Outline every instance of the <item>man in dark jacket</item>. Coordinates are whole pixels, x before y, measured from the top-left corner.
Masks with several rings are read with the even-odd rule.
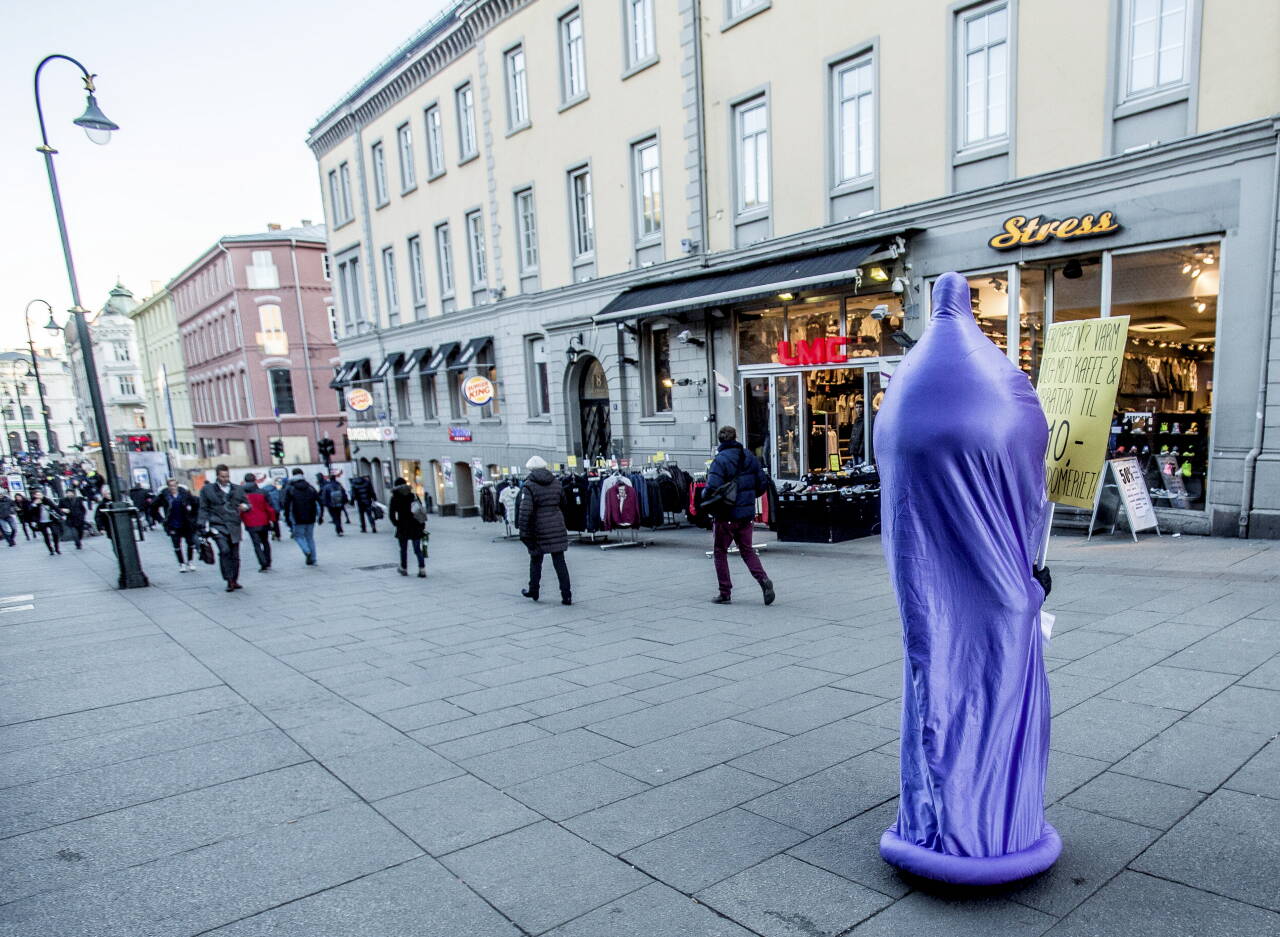
[[[403,478],[396,478],[388,507],[389,519],[395,529],[399,545],[400,575],[407,576],[407,549],[411,543],[418,562],[418,578],[426,578],[425,555],[422,542],[426,533],[426,513],[425,506]]]
[[[82,549],[82,542],[85,531],[88,525],[88,505],[77,488],[72,488],[66,496],[62,498],[59,506],[64,511],[66,526],[72,530],[77,551]]]
[[[347,493],[335,476],[330,475],[320,491],[321,504],[328,509],[329,515],[334,525],[337,536],[343,537],[343,509],[348,501]]]
[[[289,484],[284,488],[283,509],[286,520],[290,526],[293,537],[306,558],[306,566],[316,566],[317,558],[314,537],[314,528],[319,512],[319,492],[308,482],[302,469],[294,468]]]
[[[180,573],[195,571],[194,560],[196,549],[196,519],[198,511],[196,500],[187,490],[179,485],[176,479],[171,478],[166,481],[166,488],[157,500],[156,512],[164,530],[170,537]],[[187,546],[185,560],[183,554],[183,543]]]
[[[761,586],[765,605],[773,604],[775,596],[773,585],[768,577],[752,544],[753,525],[756,498],[767,489],[768,478],[758,459],[738,442],[736,428],[726,425],[719,432],[720,443],[717,454],[707,474],[705,491],[710,492],[733,480],[737,479],[737,496],[735,505],[722,517],[714,520],[713,558],[719,589],[718,595],[711,601],[717,604],[728,604],[731,600],[732,583],[728,563],[728,550],[730,543],[736,543],[739,553],[751,574]]]
[[[0,489],[0,533],[5,539],[9,547],[14,547],[15,543],[17,524],[16,516],[17,508],[7,489]]]
[[[520,537],[530,553],[529,587],[521,591],[523,595],[535,601],[539,599],[539,589],[544,556],[550,553],[557,576],[564,605],[572,605],[570,577],[564,555],[568,545],[568,538],[563,513],[564,497],[560,482],[548,469],[546,461],[536,455],[527,460],[526,467],[530,471],[517,505],[517,521]]]
[[[198,502],[197,525],[211,533],[218,548],[221,575],[227,583],[225,591],[230,592],[243,588],[238,581],[240,562],[239,552],[242,535],[242,514],[250,509],[244,488],[230,481],[230,468],[223,463],[215,467],[215,479],[201,487]]]
[[[371,480],[363,476],[356,476],[351,481],[351,496],[356,505],[358,510],[361,532],[366,532],[366,515],[372,532],[376,533],[376,520],[373,510],[374,494]],[[393,492],[399,485],[404,483],[403,479],[399,479],[393,488]]]

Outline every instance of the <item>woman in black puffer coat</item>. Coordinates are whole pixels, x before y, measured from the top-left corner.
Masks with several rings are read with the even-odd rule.
[[[528,549],[530,556],[529,586],[521,594],[537,602],[544,556],[550,554],[558,578],[563,605],[572,605],[571,585],[564,553],[568,545],[568,537],[563,514],[564,497],[560,482],[551,473],[542,457],[533,456],[525,465],[531,471],[520,495],[517,511],[517,525],[521,539]]]
[[[412,545],[418,564],[418,578],[426,578],[423,542],[426,532],[425,507],[412,489],[403,478],[396,477],[390,501],[388,507],[389,519],[395,529],[399,547],[399,574],[407,577],[407,557],[408,547]],[[415,503],[421,517],[415,516]]]

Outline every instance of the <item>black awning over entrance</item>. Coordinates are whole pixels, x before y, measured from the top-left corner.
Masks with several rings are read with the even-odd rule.
[[[853,279],[855,270],[881,246],[881,239],[818,254],[813,253],[740,266],[715,272],[692,274],[630,288],[611,301],[594,318],[596,322],[611,322],[667,312],[708,307],[760,298],[775,293],[800,289],[814,289],[842,284]]]

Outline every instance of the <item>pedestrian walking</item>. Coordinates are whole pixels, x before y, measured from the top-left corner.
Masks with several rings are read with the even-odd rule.
[[[64,513],[66,525],[70,528],[74,536],[74,542],[77,550],[82,549],[82,542],[88,523],[88,504],[77,488],[71,488],[66,496],[61,501],[59,507]]]
[[[330,475],[320,492],[321,502],[328,512],[335,529],[337,536],[342,537],[344,533],[343,526],[344,508],[348,501],[347,493],[335,476]]]
[[[194,558],[197,550],[196,539],[198,508],[197,500],[171,477],[166,483],[166,488],[157,499],[157,510],[163,530],[169,535],[180,573],[195,571]],[[184,543],[186,547],[185,561],[183,551]]]
[[[243,588],[238,581],[240,562],[239,552],[242,535],[242,514],[249,510],[248,500],[242,487],[230,481],[230,468],[223,463],[215,467],[215,480],[201,487],[198,503],[197,525],[213,534],[219,553],[220,572],[227,584],[226,591],[231,592]]]
[[[272,479],[262,489],[268,501],[276,515],[271,524],[272,539],[279,542],[281,538],[280,525],[280,517],[283,512],[283,492],[281,487],[282,481],[277,479]]]
[[[30,498],[19,491],[13,495],[15,510],[15,519],[22,529],[25,541],[33,539],[33,531],[31,527],[30,510]]]
[[[320,513],[318,492],[307,480],[302,469],[294,468],[290,482],[285,489],[283,503],[285,518],[290,527],[292,536],[306,558],[306,565],[313,566],[318,562],[314,537],[314,528]]]
[[[18,506],[10,496],[7,489],[0,489],[0,531],[9,547],[16,547],[17,518]]]
[[[424,504],[403,478],[397,477],[394,482],[392,494],[388,507],[389,519],[395,530],[399,548],[399,575],[408,576],[407,561],[408,548],[411,544],[418,563],[418,578],[426,578],[423,542],[426,535],[427,512]]]
[[[257,484],[256,476],[252,473],[246,473],[243,486],[250,509],[242,514],[242,520],[259,564],[259,572],[267,572],[271,566],[271,551],[270,542],[271,524],[276,520],[276,512],[272,507],[265,492]]]
[[[517,521],[521,539],[529,551],[530,559],[529,586],[521,594],[535,601],[539,599],[540,583],[544,556],[550,555],[558,580],[563,605],[572,605],[570,576],[564,554],[568,545],[568,536],[563,514],[564,496],[560,482],[548,469],[546,461],[534,455],[526,463],[529,474],[518,502]]]
[[[374,506],[374,492],[371,480],[364,476],[355,476],[351,482],[351,497],[357,507],[361,532],[366,532],[366,517],[371,531],[376,534],[376,518]],[[393,493],[398,486],[405,483],[403,479],[398,478],[393,487]]]
[[[731,504],[708,505],[713,518],[713,556],[719,591],[713,602],[717,604],[728,604],[731,600],[732,585],[728,562],[728,549],[731,543],[735,543],[745,564],[762,589],[764,604],[771,605],[775,599],[775,591],[752,544],[756,500],[767,488],[768,478],[759,460],[738,441],[736,429],[730,425],[720,428],[718,452],[707,473],[704,495],[713,494],[736,480],[736,491]]]
[[[62,513],[42,491],[37,489],[33,494],[28,510],[31,524],[42,536],[50,556],[61,554],[60,546],[62,519]]]

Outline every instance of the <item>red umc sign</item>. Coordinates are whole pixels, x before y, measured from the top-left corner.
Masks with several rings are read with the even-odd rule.
[[[848,357],[844,350],[847,340],[844,336],[818,337],[808,341],[802,340],[795,342],[779,341],[777,345],[779,362],[787,366],[832,364],[848,362]]]

